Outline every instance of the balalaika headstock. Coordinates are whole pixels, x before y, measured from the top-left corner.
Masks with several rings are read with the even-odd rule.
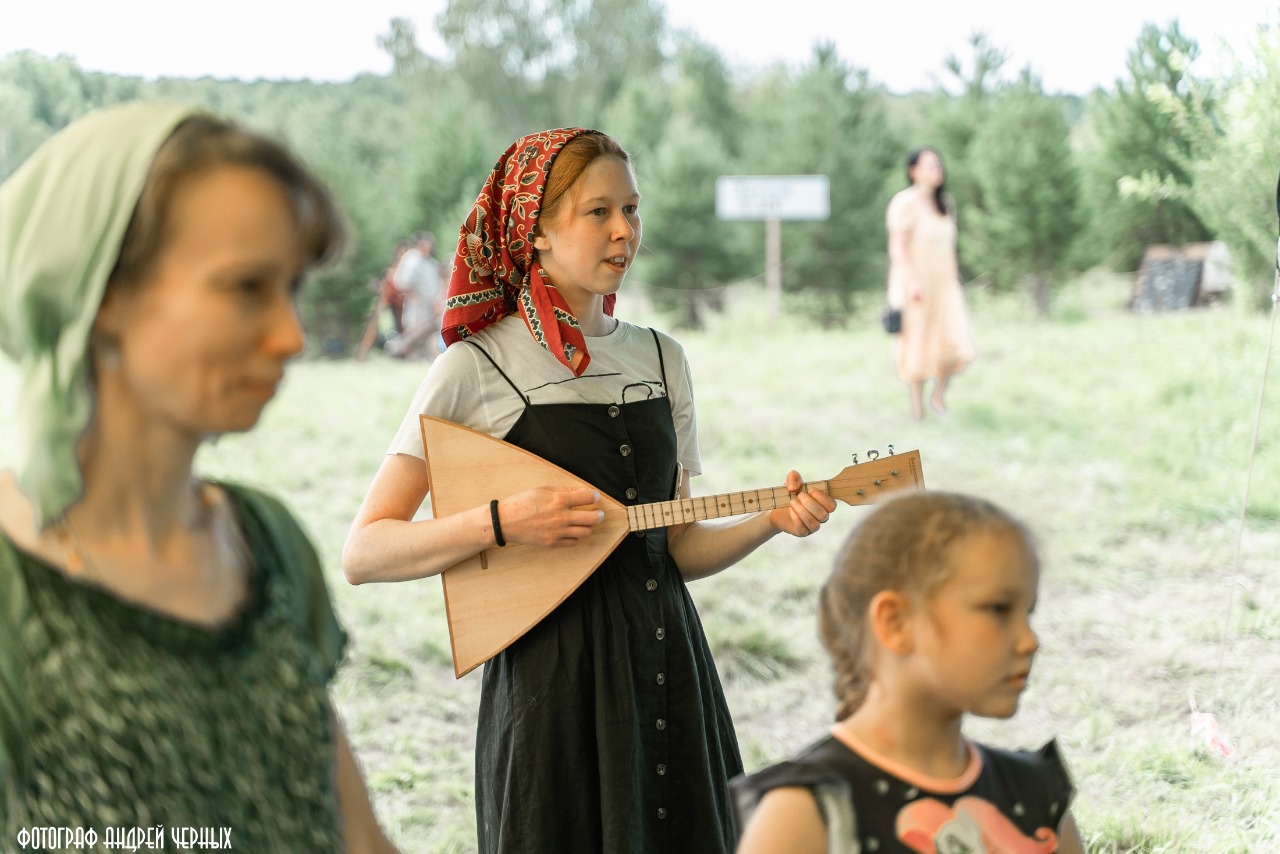
[[[901,490],[924,488],[923,471],[919,452],[915,450],[896,454],[892,445],[888,445],[889,455],[883,456],[876,450],[867,451],[867,462],[858,463],[858,455],[853,453],[853,464],[844,468],[838,475],[828,481],[828,491],[831,496],[851,505],[873,504],[889,493]]]

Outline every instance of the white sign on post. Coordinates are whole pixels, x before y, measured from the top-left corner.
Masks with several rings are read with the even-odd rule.
[[[720,176],[716,183],[716,216],[725,220],[826,220],[830,212],[830,196],[829,181],[827,175],[798,175],[794,176]]]
[[[781,287],[782,271],[781,248],[781,220],[826,220],[830,214],[830,193],[828,175],[796,175],[792,176],[720,176],[716,183],[716,216],[723,220],[764,220],[766,224],[765,269],[765,286],[769,315],[776,319],[781,316]]]

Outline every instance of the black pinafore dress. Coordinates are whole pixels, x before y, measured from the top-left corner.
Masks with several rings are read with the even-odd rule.
[[[477,731],[476,794],[479,850],[485,854],[659,854],[718,854],[733,851],[735,835],[728,781],[743,770],[730,715],[698,615],[678,569],[667,550],[666,529],[631,534],[573,594],[536,627],[485,665]],[[533,404],[473,341],[526,404],[524,412],[504,439],[560,466],[626,505],[670,500],[677,468],[675,428],[667,397],[652,397],[649,384],[629,386],[621,404]],[[659,343],[663,391],[668,387]],[[632,390],[645,399],[626,402]]]

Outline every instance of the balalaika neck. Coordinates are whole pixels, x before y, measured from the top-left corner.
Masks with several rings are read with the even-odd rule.
[[[783,486],[716,495],[703,496],[631,506],[626,508],[629,529],[634,532],[716,518],[771,510],[788,505],[794,495]],[[827,480],[801,484],[801,492],[816,489],[825,494],[830,494]]]

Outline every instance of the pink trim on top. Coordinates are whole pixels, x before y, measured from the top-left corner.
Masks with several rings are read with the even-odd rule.
[[[936,778],[919,772],[880,754],[849,732],[846,727],[836,724],[831,729],[832,736],[865,760],[889,774],[919,789],[940,794],[958,794],[970,788],[979,777],[983,765],[981,755],[971,740],[963,738],[969,754],[969,760],[965,769],[960,776],[953,778]]]

